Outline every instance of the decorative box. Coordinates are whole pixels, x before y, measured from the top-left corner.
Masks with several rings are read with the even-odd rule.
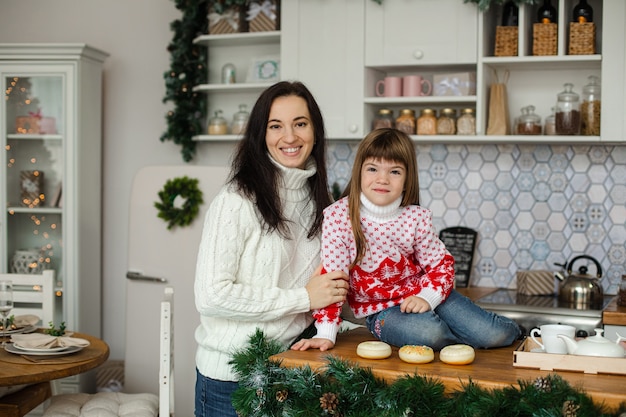
[[[533,26],[533,55],[538,56],[553,55],[557,55],[557,31],[558,25],[555,23],[535,23]]]
[[[250,4],[247,14],[247,19],[249,28],[249,32],[254,32],[273,31],[279,29],[279,4],[278,0],[264,0],[263,2],[255,1]]]
[[[28,116],[17,116],[15,124],[17,133],[26,134],[53,134],[57,133],[55,119],[51,117],[43,117],[39,115],[30,115]]]
[[[494,56],[518,56],[518,26],[496,26],[496,36],[494,52]]]
[[[526,271],[518,271],[516,275],[517,283],[517,293],[525,295],[553,295],[556,293],[554,272],[546,270],[528,270]]]
[[[569,55],[590,55],[595,54],[595,24],[592,22],[581,23],[571,22],[569,27],[570,31],[569,36]]]
[[[45,198],[43,192],[43,184],[44,172],[37,170],[30,171],[20,171],[20,187],[21,193],[20,198],[22,206],[30,207],[34,207],[42,205]]]
[[[476,72],[462,72],[460,73],[453,73],[437,74],[433,75],[433,96],[467,96],[476,94]]]
[[[245,14],[243,9],[239,6],[231,6],[223,10],[222,14],[215,12],[214,7],[210,8],[208,17],[209,23],[209,34],[222,34],[246,32],[247,30],[247,22],[245,19]]]

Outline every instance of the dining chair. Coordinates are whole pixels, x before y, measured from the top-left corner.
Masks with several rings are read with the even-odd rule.
[[[10,314],[15,316],[26,314],[32,314],[40,317],[40,325],[46,327],[50,321],[55,321],[55,301],[54,278],[55,274],[53,270],[45,270],[40,274],[0,273],[0,280],[11,280],[13,284],[13,294],[14,306]],[[22,417],[43,403],[59,390],[55,383],[42,382],[37,384],[28,385],[13,393],[0,397],[0,415],[4,417]]]
[[[71,417],[75,416],[88,417],[107,416],[130,417],[174,417],[174,339],[173,335],[174,289],[169,287],[165,287],[160,309],[159,359],[158,394],[148,393],[101,392],[94,394],[81,393],[53,395],[48,406],[44,412],[43,417]]]

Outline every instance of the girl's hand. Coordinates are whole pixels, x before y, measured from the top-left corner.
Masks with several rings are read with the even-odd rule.
[[[424,299],[417,296],[410,296],[403,301],[400,306],[401,312],[406,313],[422,313],[430,311],[431,309],[430,305]]]
[[[322,338],[313,338],[311,339],[302,339],[297,342],[291,346],[291,350],[295,350],[304,351],[310,348],[317,348],[321,351],[325,351],[334,348],[334,343],[328,339]]]
[[[320,309],[336,303],[345,301],[349,289],[348,276],[344,272],[336,271],[321,275],[322,266],[320,264],[305,287],[308,293],[310,301],[310,310]]]

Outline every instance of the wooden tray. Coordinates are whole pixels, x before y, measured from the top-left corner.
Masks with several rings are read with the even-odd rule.
[[[583,372],[589,374],[611,374],[626,375],[626,358],[618,358],[587,356],[560,354],[551,354],[531,351],[540,347],[530,338],[526,338],[513,353],[513,367],[531,368],[550,371],[564,371]]]

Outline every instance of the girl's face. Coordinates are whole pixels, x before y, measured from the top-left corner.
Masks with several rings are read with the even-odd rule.
[[[273,101],[270,111],[266,134],[266,145],[271,156],[280,164],[286,167],[304,169],[308,158],[311,154],[315,140],[313,127],[306,101],[302,98],[297,96],[286,96],[277,98]]]
[[[406,168],[403,163],[371,158],[365,160],[361,170],[361,188],[368,200],[377,205],[382,206],[390,204],[400,197],[404,190],[406,175]]]

